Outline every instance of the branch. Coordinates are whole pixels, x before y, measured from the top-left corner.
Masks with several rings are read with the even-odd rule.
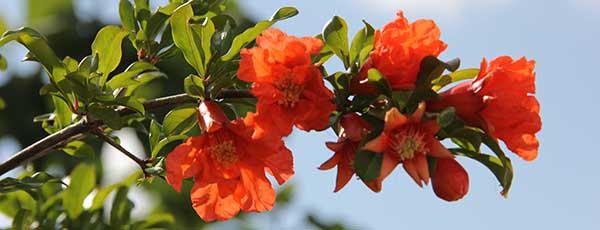
[[[59,131],[49,135],[16,153],[12,157],[0,164],[0,176],[24,163],[41,157],[48,153],[52,150],[61,147],[74,140],[83,138],[87,133],[104,125],[103,121],[97,120],[89,121],[86,119],[82,119],[66,127]],[[198,99],[189,96],[185,94],[180,94],[149,100],[144,103],[145,110],[150,112],[162,109],[175,107],[179,105],[190,103],[197,103]],[[223,90],[217,97],[218,99],[231,98],[254,98],[247,90]],[[128,115],[136,112],[127,108],[117,109],[121,115]]]
[[[129,158],[136,162],[139,166],[144,174],[145,175],[146,175],[146,171],[145,170],[146,166],[145,161],[139,158],[127,150],[114,140],[110,137],[107,136],[103,131],[99,129],[92,130],[92,132],[101,139],[120,151]]]

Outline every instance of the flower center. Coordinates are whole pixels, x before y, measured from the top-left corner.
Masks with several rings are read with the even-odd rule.
[[[282,92],[283,96],[284,97],[278,100],[278,104],[281,105],[292,108],[299,100],[303,90],[304,90],[304,86],[302,85],[294,84],[292,81],[289,77],[285,77],[275,85]]]
[[[234,144],[232,140],[226,140],[228,141],[223,141],[218,143],[211,146],[209,150],[212,157],[214,159],[220,163],[224,166],[227,167],[236,162],[239,158],[238,154],[236,153],[236,149]]]
[[[408,160],[412,159],[417,153],[424,154],[428,151],[424,138],[425,136],[422,131],[417,128],[412,126],[408,126],[399,130],[392,135],[391,142],[390,146],[392,151],[402,160]]]

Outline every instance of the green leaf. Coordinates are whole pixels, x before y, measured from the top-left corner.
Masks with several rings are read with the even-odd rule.
[[[129,0],[120,0],[119,5],[119,12],[120,18],[124,28],[128,30],[129,31],[137,31],[138,27],[135,17],[135,10],[133,6]]]
[[[98,71],[103,74],[100,82],[102,86],[106,80],[111,72],[116,69],[119,64],[121,60],[122,54],[122,48],[121,50],[122,40],[128,35],[128,31],[120,27],[110,25],[102,28],[97,34],[95,39],[92,44],[92,55],[98,55],[99,62],[98,63]]]
[[[392,92],[391,88],[388,82],[381,72],[374,68],[372,68],[368,70],[368,82],[374,85],[378,88],[381,93],[386,95],[391,96]]]
[[[63,59],[63,62],[66,68],[68,73],[74,72],[78,70],[78,62],[74,59],[68,56]]]
[[[190,2],[189,2],[177,8],[171,17],[170,22],[172,33],[172,37],[175,44],[182,52],[187,62],[196,70],[199,75],[204,76],[206,72],[203,56],[201,48],[202,47],[201,42],[195,37],[189,22],[194,15]]]
[[[154,40],[155,38],[165,26],[168,19],[181,3],[179,2],[172,2],[167,5],[158,9],[157,12],[150,17],[144,30],[145,38],[147,40]]]
[[[277,22],[283,20],[290,18],[298,14],[298,10],[293,7],[282,7],[275,12],[271,18],[271,19],[259,22],[253,27],[249,28],[242,33],[235,37],[227,53],[221,57],[221,61],[228,61],[232,59],[238,55],[241,49],[257,38],[262,32],[270,27]]]
[[[4,99],[0,98],[0,110],[2,110],[6,108],[6,101],[5,103]]]
[[[183,134],[187,133],[190,130],[197,124],[198,120],[198,112],[196,106],[182,106],[174,109],[169,112],[165,117],[163,121],[163,129],[166,135],[169,136]]]
[[[204,86],[203,79],[195,75],[190,75],[184,79],[184,91],[189,95],[193,97],[200,98],[204,98]]]
[[[74,220],[82,213],[83,209],[82,205],[84,200],[88,194],[92,191],[96,184],[96,171],[94,165],[84,163],[77,165],[70,175],[70,181],[69,185],[64,191],[64,197],[68,198],[63,200],[63,205],[70,219]]]
[[[112,205],[112,208],[110,214],[110,223],[112,229],[120,229],[129,222],[130,218],[130,213],[134,206],[133,202],[127,198],[127,194],[129,189],[125,186],[119,186]]]
[[[28,193],[32,197],[37,197],[41,194],[39,192],[42,187],[43,186],[48,183],[60,183],[60,180],[44,172],[37,172],[35,174],[18,179],[12,178],[5,178],[0,181],[0,192],[1,194],[18,191],[23,191]]]
[[[114,130],[118,130],[122,128],[124,124],[123,123],[120,116],[119,112],[115,111],[113,107],[107,106],[101,104],[95,103],[93,103],[88,106],[88,111],[91,116],[96,119],[101,120],[109,127]]]
[[[427,56],[421,61],[420,68],[417,79],[415,89],[412,94],[407,104],[412,112],[420,102],[432,99],[437,97],[437,93],[432,90],[432,80],[437,78],[441,76],[444,71],[446,67],[446,63],[440,61],[437,57],[433,56]]]
[[[383,154],[378,153],[365,150],[357,151],[354,161],[354,165],[356,173],[363,181],[370,181],[376,179],[380,174],[383,157]]]
[[[188,136],[186,135],[173,135],[175,136],[170,136],[166,138],[161,139],[152,150],[151,155],[151,157],[156,157],[165,146],[170,143],[177,141],[185,140]]]
[[[94,158],[95,156],[93,147],[83,141],[72,141],[63,148],[62,149],[64,152],[72,156],[82,158]]]
[[[38,32],[30,28],[25,27],[18,30],[8,31],[1,36],[0,41],[0,47],[4,46],[7,43],[14,40],[20,43],[28,49],[44,67],[47,71],[49,73],[51,82],[57,82],[63,79],[67,72],[65,66],[48,45],[46,39]]]
[[[162,129],[162,127],[156,120],[152,119],[150,124],[149,131],[149,137],[150,150],[153,151],[153,150],[163,136]]]
[[[499,158],[493,156],[472,151],[464,149],[448,149],[455,154],[468,157],[472,159],[476,160],[484,165],[492,172],[503,188],[501,192],[502,196],[507,196],[509,190],[512,183],[513,174],[512,167],[509,160],[506,168],[505,165]]]
[[[55,110],[54,111],[55,118],[54,119],[54,124],[55,128],[60,129],[64,128],[72,123],[72,116],[73,114],[69,107],[69,105],[63,100],[58,97],[52,95],[52,99]]]
[[[34,217],[32,211],[25,209],[20,209],[16,215],[13,220],[12,227],[12,229],[17,230],[27,230],[31,229],[31,225],[34,221]]]
[[[200,41],[200,47],[202,52],[202,56],[204,63],[205,69],[209,63],[212,57],[211,48],[212,37],[215,32],[215,27],[213,23],[209,18],[205,18],[203,24],[193,24],[191,27],[194,34]]]
[[[330,47],[328,46],[324,46],[317,55],[313,55],[312,60],[313,63],[321,65],[328,61],[334,54]],[[316,38],[323,40],[322,36],[320,33]]]
[[[447,62],[446,63],[446,69],[452,72],[455,72],[460,66],[461,62],[459,58],[456,58],[451,60]]]
[[[504,173],[502,177],[502,183],[503,189],[501,193],[503,196],[507,196],[512,183],[513,175],[513,171],[512,164],[510,160],[499,146],[497,141],[486,134],[482,134],[482,139],[483,143],[491,149],[496,155],[500,160],[505,169]]]
[[[455,121],[456,117],[456,111],[454,107],[449,107],[440,112],[437,121],[441,128],[442,127],[446,127],[450,125]]]
[[[375,30],[370,24],[363,20],[365,27],[357,32],[352,41],[349,52],[350,63],[358,62],[360,67],[360,63],[361,63],[366,59],[366,55],[362,55],[360,54],[368,53],[372,50],[373,46]]]
[[[330,47],[334,54],[339,57],[342,61],[346,69],[350,67],[350,62],[348,42],[348,31],[347,24],[344,19],[338,16],[334,16],[327,24],[324,28],[322,33],[325,44]]]
[[[482,144],[482,134],[480,130],[475,130],[471,128],[463,128],[455,131],[451,133],[451,138],[452,142],[456,144],[462,148],[465,149],[477,152],[479,152],[481,144]]]
[[[94,211],[99,209],[103,207],[106,199],[111,192],[120,186],[122,186],[119,184],[113,184],[98,190],[98,191],[94,197],[90,211]]]
[[[173,224],[175,224],[175,219],[173,215],[166,213],[154,213],[156,214],[152,214],[145,218],[145,220],[136,222],[134,225],[133,229],[135,230],[139,230],[152,229],[162,227],[168,227]]]
[[[458,81],[475,78],[479,73],[479,69],[477,68],[469,68],[471,69],[466,69],[453,72],[449,74],[443,75],[437,79],[433,80],[433,90],[438,91],[447,85]]]
[[[0,53],[0,71],[3,71],[7,69],[7,61],[4,56],[3,57]]]
[[[116,75],[109,80],[106,85],[111,89],[114,90],[119,88],[131,86],[139,83],[139,81],[136,81],[135,78],[142,73],[146,72],[155,71],[159,70],[153,65],[147,62],[141,61],[137,61],[132,64],[123,72]]]
[[[130,186],[141,176],[141,172],[137,171],[138,172],[133,173],[122,181],[118,183],[110,185],[101,189],[99,189],[95,196],[91,207],[90,206],[90,211],[93,211],[101,209],[103,207],[106,200],[110,193],[116,189],[120,187],[126,186]]]

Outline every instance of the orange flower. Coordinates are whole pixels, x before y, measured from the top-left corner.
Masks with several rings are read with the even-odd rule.
[[[399,90],[414,89],[416,80],[422,59],[430,55],[437,56],[447,48],[447,44],[440,40],[441,33],[434,21],[421,19],[411,23],[404,17],[403,12],[398,12],[395,20],[384,26],[382,30],[376,31],[374,39],[374,48],[370,56],[371,61],[366,62],[364,69],[376,68],[386,77],[393,90]],[[367,76],[362,76],[358,79],[363,79]],[[359,83],[355,80],[354,84]]]
[[[425,111],[425,104],[421,103],[413,114],[409,117],[402,114],[395,108],[390,109],[385,116],[385,122],[384,129],[379,136],[365,144],[363,149],[383,154],[380,176],[374,180],[365,182],[373,191],[378,192],[381,190],[381,183],[393,170],[398,164],[402,164],[406,171],[420,187],[423,183],[428,184],[430,176],[428,167],[427,156],[439,158],[453,158],[453,155],[434,137],[440,128],[434,120],[423,121],[422,117]]]
[[[326,144],[329,149],[335,152],[333,156],[319,167],[320,170],[328,170],[337,166],[337,173],[336,184],[334,192],[341,190],[349,181],[355,173],[353,166],[354,158],[360,142],[363,136],[371,130],[370,124],[354,113],[349,113],[342,116],[340,123],[341,129],[339,138],[337,142],[327,142]]]
[[[468,193],[469,187],[469,179],[468,175],[466,171],[456,160],[448,158],[441,158],[437,159],[435,168],[431,177],[432,181],[432,186],[435,194],[440,198],[447,201],[456,201],[464,197]]]
[[[254,137],[259,138],[264,137],[267,132],[276,136],[285,136],[290,134],[293,125],[305,131],[314,130],[322,130],[328,127],[330,114],[336,108],[332,102],[333,94],[325,87],[321,72],[311,61],[311,55],[319,52],[323,45],[321,41],[315,38],[307,37],[301,38],[290,36],[276,29],[269,29],[256,39],[257,47],[242,50],[240,65],[237,73],[240,80],[252,83],[251,93],[259,99],[256,106],[257,112],[255,119],[256,127]]]
[[[540,108],[537,100],[534,95],[535,91],[535,75],[534,70],[535,62],[524,58],[515,60],[507,56],[501,56],[488,63],[486,59],[482,61],[479,75],[472,81],[464,83],[441,94],[441,100],[430,103],[433,110],[439,110],[449,106],[455,107],[458,115],[471,125],[483,128],[493,137],[504,141],[508,148],[524,159],[530,161],[537,158],[539,143],[535,135],[541,128]]]
[[[201,135],[188,138],[185,142],[176,147],[166,158],[166,180],[175,190],[180,191],[183,179],[193,177],[195,182],[191,192],[191,196],[193,207],[199,216],[205,221],[226,220],[235,216],[241,210],[251,212],[260,212],[272,209],[275,201],[275,192],[265,175],[265,170],[273,175],[279,184],[283,183],[294,174],[291,152],[286,148],[281,140],[256,140],[252,138],[253,126],[247,121],[251,121],[254,114],[250,113],[246,120],[238,119],[230,122],[221,109],[213,102],[207,101],[200,104],[200,125],[205,132]]]

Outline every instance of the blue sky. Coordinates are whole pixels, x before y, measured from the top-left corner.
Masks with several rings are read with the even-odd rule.
[[[317,34],[332,15],[341,15],[349,23],[352,33],[360,27],[363,18],[378,28],[393,19],[396,11],[402,9],[410,20],[428,18],[436,20],[442,31],[442,39],[450,46],[441,58],[446,59],[461,57],[464,67],[477,67],[483,57],[492,58],[499,55],[524,56],[537,60],[537,94],[542,110],[543,130],[538,134],[541,144],[539,158],[533,162],[524,162],[513,155],[516,177],[508,200],[499,195],[500,188],[494,177],[482,166],[467,159],[459,159],[470,173],[471,188],[468,196],[459,202],[447,203],[435,197],[430,187],[418,188],[402,170],[397,170],[385,181],[383,191],[377,195],[371,192],[358,181],[352,181],[339,194],[332,193],[335,177],[335,170],[324,172],[315,169],[332,154],[324,146],[324,142],[336,139],[332,132],[310,133],[296,132],[287,139],[288,146],[295,152],[296,175],[292,182],[298,187],[298,199],[289,210],[285,210],[279,221],[290,227],[301,222],[301,213],[309,211],[330,219],[341,220],[359,229],[408,229],[412,228],[437,229],[600,229],[600,187],[597,183],[600,158],[595,142],[600,137],[596,130],[600,129],[597,117],[600,112],[597,91],[600,81],[596,71],[600,59],[597,55],[600,51],[600,0],[532,0],[528,1],[506,0],[334,0],[320,1],[263,0],[259,1],[242,1],[252,19],[266,19],[280,6],[288,5],[297,6],[301,15],[276,25],[291,34],[305,36]],[[7,0],[0,12],[2,16],[8,15],[13,25],[19,21],[14,9],[20,5],[18,0]],[[113,7],[94,11],[110,23],[118,17],[115,0],[109,0],[105,5]],[[89,0],[77,5],[81,12],[90,12]],[[328,65],[330,72],[341,68],[338,62]],[[268,223],[257,216],[258,222],[267,227]],[[5,142],[0,142],[0,149],[5,148]]]

